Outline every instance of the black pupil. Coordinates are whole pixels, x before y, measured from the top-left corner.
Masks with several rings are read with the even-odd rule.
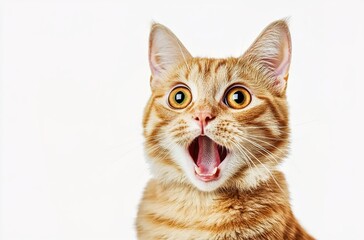
[[[175,101],[179,104],[183,103],[183,102],[185,99],[185,94],[181,91],[180,91],[176,93],[175,97]]]
[[[244,102],[245,98],[244,94],[240,91],[236,91],[233,95],[233,99],[236,103],[241,104]]]

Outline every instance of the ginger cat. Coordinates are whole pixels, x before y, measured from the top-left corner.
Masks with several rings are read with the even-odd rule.
[[[149,61],[152,74],[150,82],[152,90],[152,95],[146,107],[143,121],[146,153],[153,175],[146,188],[140,204],[136,223],[138,239],[183,240],[263,239],[313,239],[300,225],[292,213],[286,181],[282,173],[275,168],[287,155],[289,140],[288,110],[285,94],[291,57],[291,40],[287,23],[282,19],[267,26],[247,51],[240,57],[219,59],[193,57],[169,29],[160,24],[153,24],[150,32],[149,49]]]

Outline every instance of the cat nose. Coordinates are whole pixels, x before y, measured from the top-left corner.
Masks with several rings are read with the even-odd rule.
[[[205,133],[205,128],[209,122],[213,120],[215,118],[210,112],[202,111],[198,111],[200,112],[196,112],[193,116],[194,120],[196,120],[199,124],[201,128],[201,135],[204,135]]]

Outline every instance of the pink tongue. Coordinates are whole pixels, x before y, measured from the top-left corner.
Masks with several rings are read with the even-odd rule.
[[[199,149],[197,163],[197,165],[201,174],[206,175],[211,175],[215,173],[216,172],[215,167],[218,167],[220,163],[220,157],[218,152],[217,145],[212,140],[207,137],[203,136],[202,136],[198,138]]]

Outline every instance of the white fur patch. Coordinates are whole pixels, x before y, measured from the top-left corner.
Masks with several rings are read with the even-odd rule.
[[[262,182],[268,181],[267,180],[271,177],[268,167],[264,167],[263,165],[257,165],[257,166],[250,168],[246,171],[246,173],[244,177],[244,186],[242,186],[246,189],[250,189],[255,188]]]

